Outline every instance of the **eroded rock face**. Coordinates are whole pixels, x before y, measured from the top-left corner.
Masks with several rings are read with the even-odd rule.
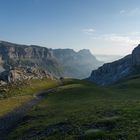
[[[14,59],[26,59],[24,58],[28,59],[29,57],[29,59],[33,58],[34,60],[34,58],[41,59],[52,58],[53,56],[49,50],[50,49],[44,48],[46,47],[41,47],[33,45],[27,46],[28,45],[23,45],[15,44],[7,42],[1,41],[0,44],[0,53],[2,57],[6,59],[6,58],[9,59],[7,58]]]
[[[0,72],[4,75],[0,77],[7,77],[5,75],[9,74],[14,75],[14,72],[11,70],[14,70],[18,68],[24,68],[25,70],[28,68],[35,68],[40,69],[46,71],[53,76],[58,77],[65,77],[80,78],[84,78],[88,76],[92,70],[100,66],[101,66],[102,62],[98,61],[90,52],[89,50],[82,50],[78,52],[73,51],[75,50],[69,49],[55,49],[55,50],[42,47],[34,45],[22,45],[1,41],[0,42]],[[21,79],[19,75],[19,72],[16,71],[16,79]],[[5,78],[7,82],[8,81],[10,81]]]
[[[41,79],[45,78],[54,79],[54,77],[46,71],[44,70],[40,70],[36,68],[22,68],[24,67],[20,68],[22,67],[18,68],[20,67],[12,69],[11,70],[7,70],[1,73],[0,76],[1,82],[12,83],[14,83],[18,81],[28,80],[35,79]]]
[[[3,69],[8,70],[12,68],[19,67],[38,67],[44,70],[46,70],[53,75],[60,75],[60,72],[58,68],[59,68],[59,64],[56,59],[53,55],[51,51],[48,48],[36,46],[34,45],[29,46],[25,45],[20,45],[7,42],[0,41],[0,63],[2,60],[3,64],[4,65],[1,65]]]
[[[4,63],[2,59],[2,56],[0,56],[0,73],[4,71],[5,70],[3,66]]]
[[[117,61],[110,63],[105,64],[96,70],[93,70],[90,77],[87,79],[94,82],[100,85],[109,85],[114,83],[131,75],[135,70],[136,72],[136,66],[139,67],[140,65],[140,45],[137,46],[139,47],[137,47],[133,50],[132,54],[125,57]]]
[[[5,83],[13,83],[17,81],[21,81],[27,79],[27,80],[34,79],[51,78],[54,76],[59,75],[59,71],[58,74],[55,70],[59,64],[57,62],[55,59],[55,58],[49,49],[42,47],[31,45],[33,46],[21,45],[15,44],[7,42],[1,41],[0,44],[0,85],[2,85]]]
[[[136,66],[139,66],[140,64],[140,45],[137,45],[139,46],[135,48],[132,53],[132,64]]]

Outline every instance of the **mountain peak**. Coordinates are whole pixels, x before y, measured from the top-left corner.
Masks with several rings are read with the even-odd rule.
[[[83,49],[77,52],[80,54],[88,54],[86,55],[91,54],[90,50],[88,49]]]

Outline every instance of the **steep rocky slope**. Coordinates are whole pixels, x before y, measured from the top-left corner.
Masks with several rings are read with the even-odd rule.
[[[107,85],[112,84],[119,81],[120,80],[124,79],[134,74],[136,74],[140,73],[140,45],[139,45],[133,50],[132,54],[125,57],[117,61],[110,63],[105,64],[96,70],[93,70],[90,77],[87,79],[101,85]]]
[[[34,67],[38,67],[44,69],[45,69],[49,72],[53,74],[55,74],[59,75],[59,69],[58,71],[59,65],[59,64],[56,60],[52,53],[47,48],[43,47],[41,47],[33,45],[30,46],[24,45],[15,44],[7,42],[1,41],[0,44],[0,56],[1,68],[2,70],[6,69],[6,70],[10,69],[14,67],[27,67],[25,66]]]
[[[89,50],[85,49],[81,50],[77,52],[73,51],[75,50],[69,49],[56,49],[54,50],[53,51],[54,55],[59,61],[63,66],[63,71],[64,69],[63,75],[67,77],[81,78],[85,78],[85,77],[89,76],[89,75],[91,71],[91,70],[96,69],[104,63],[99,61],[94,57],[96,56],[93,56]]]
[[[8,70],[6,70],[0,73],[0,85],[5,85],[7,83],[14,83],[18,81],[28,80],[35,79],[40,79],[47,78],[52,79],[56,78],[51,75],[51,74],[44,70],[36,69],[38,68],[28,67],[15,67],[15,68]]]

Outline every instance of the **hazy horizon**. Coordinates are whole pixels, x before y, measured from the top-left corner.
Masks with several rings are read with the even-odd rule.
[[[120,0],[116,1],[110,0],[71,0],[29,0],[27,1],[23,0],[0,0],[0,15],[1,19],[0,26],[0,33],[1,31],[0,40],[12,42],[20,44],[35,45],[44,46],[48,48],[70,48],[76,51],[83,49],[89,49],[93,54],[114,55],[119,55],[124,56],[131,53],[134,48],[139,44],[140,36],[140,28],[139,23],[140,9],[139,7],[140,1],[136,0],[126,0],[122,1]]]

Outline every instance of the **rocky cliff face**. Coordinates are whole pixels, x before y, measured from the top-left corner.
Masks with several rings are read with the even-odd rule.
[[[30,46],[24,45],[15,44],[7,42],[1,41],[0,44],[0,83],[4,84],[5,82],[8,83],[12,83],[20,80],[21,81],[27,79],[27,80],[34,79],[42,79],[43,77],[50,78],[60,75],[59,66],[59,64],[54,56],[50,50],[46,48],[33,45]]]
[[[139,45],[133,50],[132,55],[132,65],[136,66],[140,66],[140,45]]]
[[[35,69],[39,76],[35,77],[43,77],[41,76],[44,72],[55,77],[63,76],[77,78],[84,78],[89,75],[91,70],[96,68],[102,63],[98,61],[97,61],[95,57],[87,50],[82,50],[78,52],[73,51],[75,50],[67,49],[58,49],[54,50],[43,47],[33,45],[27,46],[29,45],[22,45],[1,41],[0,42],[0,80],[4,80],[9,82],[12,81],[16,81],[16,79],[23,79],[20,77],[25,77],[30,79],[29,73],[28,72],[29,68],[31,69]],[[9,78],[11,74],[16,76],[16,78],[12,78],[10,81]],[[31,75],[35,78],[33,71],[32,70]],[[18,75],[20,70],[22,74]],[[40,72],[37,71],[38,70],[40,70]]]
[[[110,63],[105,64],[96,70],[93,70],[90,77],[87,79],[94,82],[100,85],[107,85],[112,84],[131,75],[133,75],[135,73],[139,73],[140,63],[140,45],[139,45],[133,50],[132,54],[125,57],[117,61]]]
[[[0,56],[2,64],[3,69],[11,69],[13,67],[24,67],[28,66],[33,67],[39,67],[43,69],[45,69],[49,72],[53,74],[55,74],[59,75],[59,69],[57,72],[58,65],[59,65],[52,53],[49,50],[49,49],[43,47],[35,46],[31,45],[33,46],[20,45],[14,44],[7,42],[0,42]]]
[[[55,49],[57,50],[53,50],[54,55],[59,61],[63,66],[63,75],[67,77],[81,78],[85,78],[85,77],[89,76],[89,75],[91,71],[91,70],[96,69],[103,64],[103,63],[99,61],[93,56],[89,50],[84,49],[79,51],[80,52],[75,52],[74,50],[70,49]]]

